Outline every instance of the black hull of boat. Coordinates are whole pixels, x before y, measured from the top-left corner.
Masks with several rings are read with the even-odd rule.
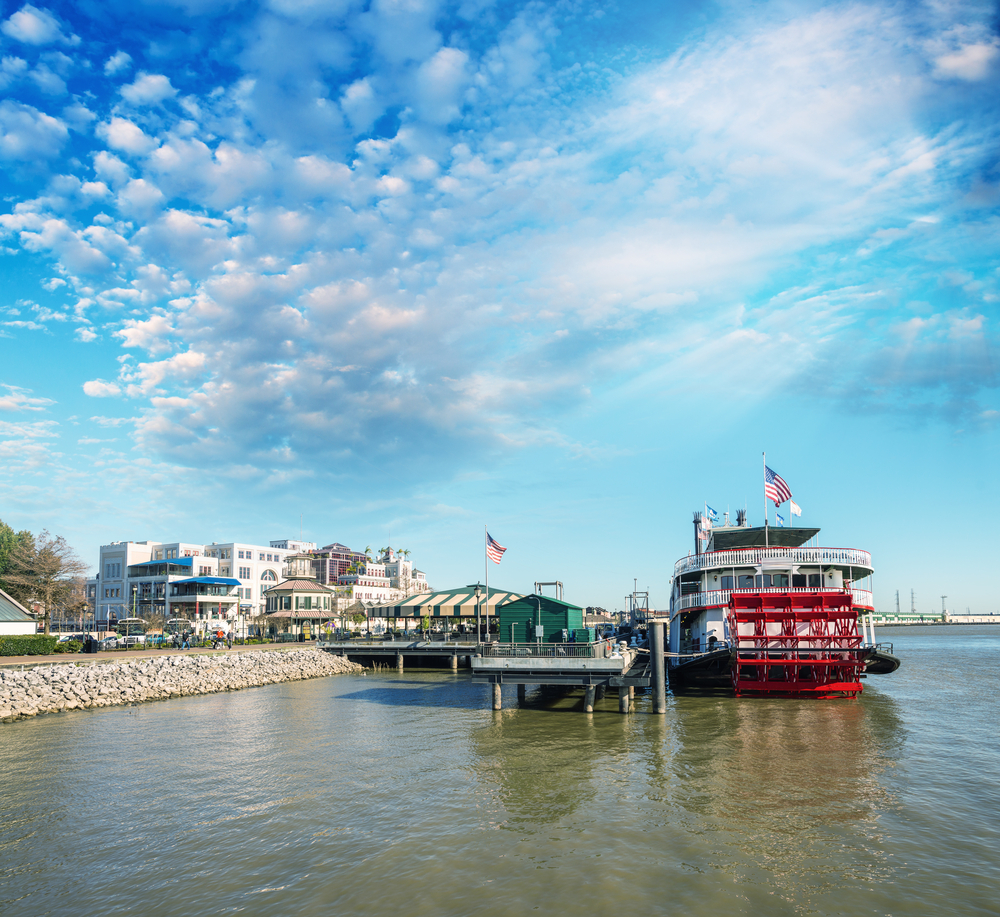
[[[675,693],[717,693],[721,691],[732,693],[733,689],[732,675],[733,655],[730,649],[726,648],[674,665],[668,665],[667,672],[671,691]]]

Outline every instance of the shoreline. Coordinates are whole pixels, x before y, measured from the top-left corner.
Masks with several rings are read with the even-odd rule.
[[[129,705],[184,696],[198,696],[278,683],[362,672],[363,666],[315,648],[250,652],[219,651],[200,653],[185,651],[144,656],[140,654],[126,660],[90,658],[82,662],[12,663],[0,670],[0,723],[11,723],[39,715],[81,709]],[[25,666],[20,670],[12,670],[11,665]]]

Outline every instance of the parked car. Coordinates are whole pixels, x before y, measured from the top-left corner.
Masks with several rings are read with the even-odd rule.
[[[79,633],[81,634],[64,634],[59,637],[57,642],[62,643],[72,641],[83,642],[86,638],[85,634]]]

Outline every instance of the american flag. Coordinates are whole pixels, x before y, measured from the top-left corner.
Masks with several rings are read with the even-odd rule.
[[[487,555],[494,563],[499,564],[504,553],[507,549],[494,540],[487,531],[486,537],[487,539],[486,549]]]
[[[765,483],[764,488],[766,497],[772,500],[777,506],[791,498],[792,494],[786,482],[776,473],[771,469],[765,465]]]

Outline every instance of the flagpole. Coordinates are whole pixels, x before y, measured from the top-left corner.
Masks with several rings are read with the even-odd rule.
[[[766,490],[765,488],[764,498],[765,520],[765,548],[768,549],[768,521],[767,498]],[[766,452],[762,452],[762,462],[764,478],[766,484]]]
[[[488,546],[488,536],[487,525],[484,523],[484,558],[485,574],[486,596],[486,605],[484,618],[486,627],[486,636],[488,639],[489,633],[489,624],[488,620],[489,608],[489,596],[488,573],[489,569]]]

